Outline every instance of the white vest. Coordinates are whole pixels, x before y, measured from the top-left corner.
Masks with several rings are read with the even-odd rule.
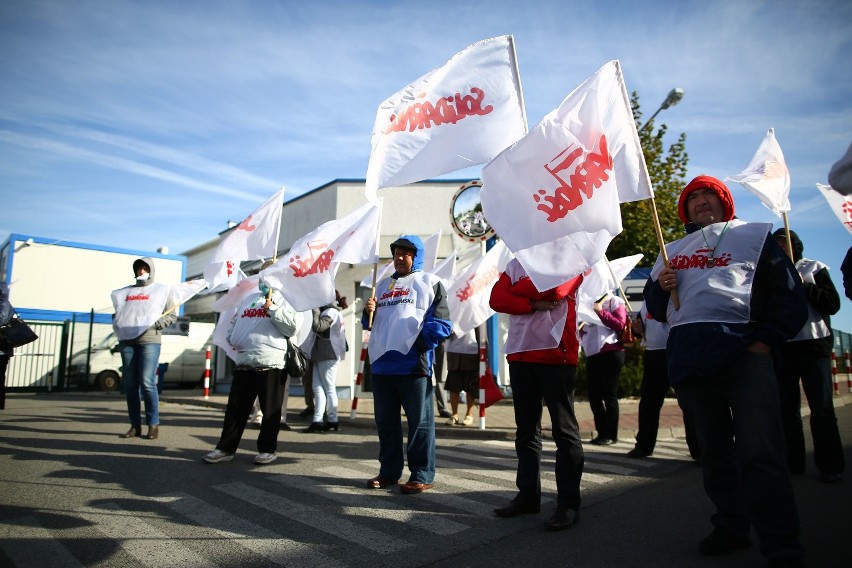
[[[643,340],[646,350],[662,350],[666,349],[669,332],[669,328],[668,324],[659,322],[652,318],[643,305],[639,313],[642,320],[644,332],[643,333],[644,338]]]
[[[379,282],[376,289],[377,304],[368,345],[368,350],[371,363],[389,351],[395,351],[405,354],[409,352],[420,333],[425,315],[435,298],[434,287],[441,280],[437,277],[421,271],[417,271],[398,279],[386,278]]]
[[[605,345],[618,343],[619,337],[619,333],[606,326],[587,323],[584,327],[584,331],[580,335],[580,343],[584,352],[587,357],[595,355],[599,353]],[[611,295],[603,302],[602,307],[609,312],[613,312],[620,306],[626,305],[624,300],[619,297]]]
[[[230,344],[235,351],[258,351],[266,349],[276,349],[286,351],[288,342],[281,332],[273,323],[264,308],[266,297],[259,290],[248,296],[239,307],[235,317],[234,326],[230,333]],[[283,298],[277,291],[273,291],[275,304],[280,306],[284,303]]]
[[[758,223],[747,223],[734,218],[729,222],[722,239],[719,240],[726,223],[715,223],[695,232],[666,246],[671,265],[677,272],[677,291],[680,302],[680,310],[675,310],[670,300],[667,310],[667,319],[671,328],[680,325],[699,322],[746,323],[750,320],[750,307],[751,291],[758,260],[772,224]],[[650,277],[656,280],[663,267],[663,260],[659,256]],[[716,248],[714,267],[707,266],[709,246]]]
[[[346,343],[344,323],[340,311],[334,308],[328,308],[322,312],[319,317],[328,316],[332,321],[329,331],[329,339],[336,358],[339,361],[345,358],[346,348]],[[317,334],[312,329],[301,346],[304,352],[309,354],[313,352],[314,346],[317,339]]]
[[[568,309],[567,302],[560,302],[559,306],[552,310],[534,311],[529,314],[509,315],[509,329],[504,351],[506,355],[514,353],[555,348],[559,345],[567,319]],[[528,274],[517,259],[512,259],[507,265],[505,271],[513,285]]]
[[[809,340],[828,337],[831,332],[821,314],[808,301],[808,319],[806,323],[796,336],[789,341],[796,341]],[[801,276],[803,282],[808,283],[815,284],[814,275],[820,270],[824,268],[829,268],[825,264],[819,261],[802,258],[794,265]]]
[[[476,338],[475,330],[472,330],[461,336],[457,336],[455,332],[445,341],[445,350],[447,353],[470,354],[478,354],[479,348]]]
[[[115,290],[111,294],[112,301],[115,311],[115,316],[112,323],[114,329],[119,340],[130,340],[139,337],[148,329],[162,316],[170,297],[171,287],[165,284],[155,282],[145,286],[129,286]]]

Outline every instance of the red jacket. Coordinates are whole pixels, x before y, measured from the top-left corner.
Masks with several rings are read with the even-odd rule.
[[[582,281],[582,274],[555,288],[542,292],[537,290],[527,275],[513,285],[508,275],[504,271],[492,289],[490,299],[490,307],[498,312],[513,315],[532,314],[531,300],[556,301],[566,298],[568,303],[568,313],[560,344],[555,348],[519,352],[507,355],[508,362],[526,362],[559,365],[571,365],[576,366],[578,362],[579,344],[577,337],[576,308],[575,292]]]

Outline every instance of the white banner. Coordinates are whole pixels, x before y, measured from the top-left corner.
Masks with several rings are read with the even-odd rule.
[[[609,243],[622,229],[619,203],[652,197],[652,192],[619,63],[612,60],[576,89],[527,136],[502,153],[484,168],[481,196],[485,216],[528,273],[538,290],[547,290],[559,285],[581,273],[603,257]]]
[[[525,134],[526,126],[520,82],[515,61],[513,38],[507,35],[480,41],[468,47],[453,57],[447,64],[424,75],[387,99],[379,105],[372,135],[372,148],[366,176],[367,196],[372,200],[377,189],[416,182],[467,167],[485,163]]]
[[[774,135],[774,129],[770,128],[761,144],[748,165],[743,172],[734,176],[726,177],[724,181],[731,181],[739,183],[759,198],[763,205],[779,217],[785,212],[790,212],[789,196],[791,185],[790,175],[781,149]]]
[[[272,258],[276,253],[283,203],[284,189],[283,185],[278,191],[238,225],[222,240],[202,273],[209,286],[208,293],[229,289],[239,282],[241,272],[239,268],[240,261]]]
[[[508,263],[512,258],[512,254],[501,239],[483,256],[476,260],[458,274],[448,289],[448,305],[453,326],[458,335],[463,335],[482,324],[495,313],[489,306],[491,290]]]
[[[437,258],[438,250],[442,233],[441,228],[439,230],[423,240],[424,254],[422,270],[425,272],[433,272]]]
[[[643,254],[639,254],[608,261],[605,256],[588,270],[584,274],[584,278],[578,290],[577,303],[577,313],[579,321],[585,321],[598,325],[603,325],[591,306],[605,294],[617,290],[620,284],[642,259]]]
[[[288,253],[280,258],[276,263],[261,272],[261,279],[271,287],[279,290],[296,311],[305,311],[328,304],[335,299],[335,276],[340,263],[362,264],[377,262],[378,233],[381,220],[382,203],[380,199],[377,203],[368,202],[355,211],[340,219],[327,222],[294,243]]]
[[[825,198],[829,206],[844,227],[852,234],[852,195],[845,196],[835,191],[831,186],[822,184],[815,184]]]

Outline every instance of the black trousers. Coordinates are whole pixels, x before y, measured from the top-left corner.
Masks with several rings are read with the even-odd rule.
[[[666,362],[666,349],[659,350],[646,350],[644,354],[643,376],[640,391],[640,399],[638,411],[638,431],[636,437],[636,446],[646,452],[653,452],[657,440],[660,414],[665,398],[670,388]],[[700,452],[694,425],[694,420],[686,409],[682,409],[687,444],[691,456],[695,459],[699,458]]]
[[[624,351],[607,351],[586,358],[587,364],[588,399],[594,418],[595,428],[599,437],[617,440],[618,436],[619,411],[618,394],[618,383],[621,371],[624,365],[625,357]]]
[[[224,452],[233,453],[237,451],[256,397],[263,415],[257,442],[258,453],[274,453],[277,448],[277,440],[280,428],[283,397],[287,385],[281,382],[290,379],[282,369],[256,370],[247,370],[239,369],[234,371],[234,376],[226,408],[223,428],[220,439],[216,447]]]
[[[540,502],[541,494],[540,465],[542,452],[541,431],[542,399],[547,407],[552,421],[552,435],[556,445],[555,470],[557,489],[557,508],[580,509],[580,483],[584,465],[584,457],[577,419],[574,410],[574,386],[577,368],[573,366],[510,362],[509,367],[516,426],[516,436],[515,445],[518,462],[516,482],[521,498],[536,503]]]

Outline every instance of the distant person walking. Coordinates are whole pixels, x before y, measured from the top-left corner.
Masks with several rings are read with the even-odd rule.
[[[337,386],[336,385],[337,370],[348,349],[341,311],[349,306],[346,300],[336,289],[336,299],[332,303],[313,311],[313,320],[310,333],[303,347],[307,351],[312,362],[314,409],[313,419],[306,431],[313,432],[337,431],[339,427]],[[326,421],[322,420],[325,413]]]
[[[149,257],[135,259],[132,266],[135,284],[113,291],[111,297],[115,311],[112,324],[119,341],[118,348],[122,361],[122,376],[131,428],[119,437],[125,438],[142,437],[140,392],[145,405],[145,421],[148,427],[145,439],[156,439],[159,434],[159,403],[156,375],[161,345],[161,331],[176,321],[177,317],[170,296],[172,287],[155,281],[155,269],[153,260]]]
[[[10,359],[13,355],[13,349],[0,347],[0,410],[5,409],[6,379],[6,373]],[[0,282],[0,325],[5,325],[13,317],[14,311],[9,300],[9,290],[8,285],[4,282]]]
[[[480,333],[478,327],[465,334],[460,336],[454,333],[445,341],[447,368],[446,388],[450,394],[451,417],[446,424],[453,426],[463,425],[470,426],[474,424],[474,411],[479,391],[479,365]],[[460,423],[458,412],[461,392],[466,392],[466,412]]]

